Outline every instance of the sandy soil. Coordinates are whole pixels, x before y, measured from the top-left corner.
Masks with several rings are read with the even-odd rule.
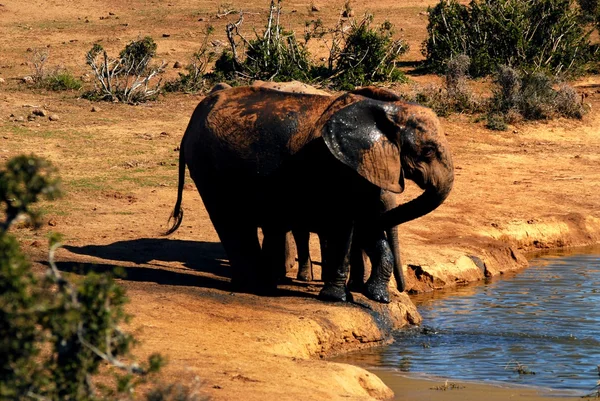
[[[193,184],[188,180],[184,194],[185,221],[179,231],[169,238],[161,237],[176,197],[177,145],[200,96],[176,94],[139,106],[88,102],[73,92],[55,93],[30,88],[18,79],[30,74],[33,49],[49,48],[48,69],[65,66],[80,76],[87,73],[83,55],[97,41],[113,54],[137,36],[153,35],[158,44],[158,58],[169,62],[167,77],[177,76],[174,61],[186,62],[198,45],[208,22],[216,27],[215,48],[225,43],[224,24],[235,17],[216,18],[220,2],[181,0],[128,1],[4,0],[0,6],[0,91],[0,161],[29,151],[48,158],[60,169],[66,195],[59,202],[42,204],[47,222],[40,232],[19,226],[14,231],[38,269],[42,270],[46,251],[45,232],[52,230],[65,234],[67,242],[56,258],[64,271],[106,270],[121,265],[128,274],[122,282],[131,298],[132,325],[142,343],[135,351],[140,358],[159,350],[171,360],[162,379],[189,383],[198,376],[202,390],[216,400],[308,399],[315,400],[349,399],[364,400],[391,397],[393,392],[376,375],[356,367],[322,360],[330,354],[390,342],[389,329],[421,321],[407,294],[397,295],[393,306],[372,311],[373,305],[357,295],[355,304],[331,305],[314,300],[321,283],[302,284],[291,280],[276,297],[268,298],[229,292],[229,264]],[[402,254],[410,289],[416,292],[463,284],[526,266],[525,252],[543,248],[583,245],[600,242],[600,173],[600,112],[600,80],[588,78],[576,83],[592,111],[581,121],[563,120],[522,124],[502,133],[488,131],[470,116],[454,116],[443,120],[456,163],[456,184],[448,201],[432,214],[400,227]],[[352,2],[358,16],[369,8],[379,22],[388,17],[412,45],[406,61],[419,60],[419,46],[426,34],[426,7],[436,1],[384,1],[374,4],[364,1]],[[327,24],[334,24],[344,1],[315,2],[321,11],[309,15],[309,2],[285,1],[284,21],[301,32],[304,20],[319,16]],[[408,379],[394,389],[406,399],[466,399],[470,390],[434,391]],[[252,25],[261,28],[267,2],[244,2],[248,35]],[[27,120],[34,107],[59,115],[58,122],[44,117]],[[537,393],[520,390],[509,394],[512,399],[535,399]],[[412,186],[399,198],[406,201],[418,193]],[[509,398],[495,387],[483,392]],[[437,77],[412,77],[419,82],[437,81]],[[320,261],[315,238],[310,251]]]

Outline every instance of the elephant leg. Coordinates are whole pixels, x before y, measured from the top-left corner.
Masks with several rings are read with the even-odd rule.
[[[352,238],[353,224],[346,227],[342,227],[334,233],[327,233],[325,237],[327,245],[323,254],[323,269],[327,272],[324,285],[318,296],[320,300],[344,302],[352,298],[346,285],[349,269],[349,257]]]
[[[372,240],[365,241],[364,246],[365,251],[370,259],[372,267],[371,274],[364,288],[364,294],[369,298],[378,302],[385,303],[391,302],[388,287],[394,266],[394,257],[389,244],[382,230],[372,237]]]
[[[285,272],[284,279],[287,275],[287,273],[291,271],[294,267],[296,263],[297,251],[296,252],[297,246],[291,231],[286,233],[285,254]]]
[[[239,205],[231,203],[228,199],[237,199],[227,189],[207,181],[204,176],[198,177],[192,176],[200,192],[204,204],[216,231],[228,257],[232,268],[232,286],[235,290],[255,292],[262,292],[264,284],[260,278],[262,274],[261,267],[261,250],[256,225],[245,216],[246,211],[239,209]],[[211,174],[205,174],[207,178]]]
[[[311,281],[314,279],[312,262],[310,256],[309,248],[310,232],[303,230],[294,230],[292,231],[296,246],[297,250],[298,258],[298,270],[297,279],[301,281]]]
[[[362,292],[364,288],[365,265],[364,263],[363,252],[360,239],[358,237],[358,233],[356,231],[352,242],[350,258],[350,278],[348,284],[349,290],[357,292]]]
[[[234,289],[237,290],[261,293],[265,292],[264,270],[261,265],[261,250],[256,227],[249,225],[237,224],[233,225],[216,223],[213,219],[213,223],[228,256],[233,269],[233,273],[231,282]]]
[[[278,279],[285,277],[286,271],[286,232],[276,229],[263,227],[263,239],[261,256],[262,270],[263,273],[260,278],[264,283],[265,287],[269,289],[276,289]]]

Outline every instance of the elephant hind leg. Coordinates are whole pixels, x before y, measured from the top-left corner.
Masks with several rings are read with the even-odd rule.
[[[309,250],[310,232],[303,230],[293,230],[292,232],[296,245],[298,257],[298,268],[297,279],[300,281],[313,281],[314,277],[313,272],[313,268]]]

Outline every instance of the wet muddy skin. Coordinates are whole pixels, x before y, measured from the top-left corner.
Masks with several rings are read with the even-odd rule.
[[[599,380],[600,346],[600,248],[590,248],[578,254],[545,256],[531,261],[531,267],[509,277],[454,290],[412,297],[423,317],[423,326],[398,333],[395,343],[390,346],[344,357],[342,361],[367,366],[376,366],[406,372],[421,373],[458,380],[490,381],[529,385],[564,390],[574,390],[581,395],[590,393]]]

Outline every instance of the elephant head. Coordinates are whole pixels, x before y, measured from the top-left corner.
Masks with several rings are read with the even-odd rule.
[[[425,107],[403,101],[395,93],[372,87],[367,87],[342,96],[332,103],[317,125],[328,148],[337,159],[353,169],[365,179],[381,188],[400,194],[404,189],[404,179],[410,179],[425,191],[416,198],[384,213],[379,221],[385,229],[420,217],[436,209],[447,197],[452,188],[454,179],[452,159],[439,120],[433,111]]]

